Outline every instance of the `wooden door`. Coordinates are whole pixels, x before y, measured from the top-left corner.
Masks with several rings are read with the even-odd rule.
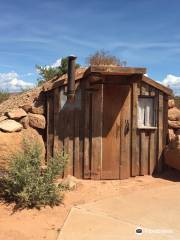
[[[101,175],[101,179],[115,179],[128,178],[130,174],[130,128],[130,86],[113,85],[107,84],[109,85],[104,85],[103,106],[103,118],[102,141],[102,158]],[[126,144],[126,146],[121,147],[121,143]]]

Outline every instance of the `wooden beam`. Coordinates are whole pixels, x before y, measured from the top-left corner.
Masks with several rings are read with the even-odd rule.
[[[135,68],[129,67],[113,66],[90,66],[90,72],[93,73],[99,73],[108,75],[109,74],[111,75],[115,74],[119,75],[134,74],[145,74],[146,72],[146,68]]]
[[[64,74],[64,75],[58,78],[55,78],[49,81],[44,84],[43,84],[42,88],[45,92],[58,87],[65,85],[67,85],[67,82],[68,78],[67,74]],[[81,68],[77,70],[76,69],[75,77],[75,81],[79,81],[81,79],[86,76],[86,72],[87,68]]]
[[[124,75],[141,74],[145,74],[146,72],[146,68],[133,68],[129,67],[111,66],[91,66],[88,68],[80,68],[76,70],[75,79],[75,81],[79,81],[79,80],[88,76],[91,74],[94,76],[95,75],[97,76],[98,74],[115,75]],[[42,86],[43,91],[48,91],[57,87],[68,84],[67,83],[67,78],[68,78],[67,74],[64,74],[64,75],[58,78],[56,77],[46,83]]]
[[[167,94],[168,95],[172,96],[173,94],[173,93],[171,89],[164,86],[148,77],[145,76],[144,75],[142,80],[148,84],[154,87]]]

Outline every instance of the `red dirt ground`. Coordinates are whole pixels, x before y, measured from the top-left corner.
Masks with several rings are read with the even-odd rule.
[[[102,181],[80,180],[76,190],[65,193],[64,203],[59,206],[53,208],[47,207],[40,210],[35,209],[18,211],[13,214],[13,205],[7,206],[0,202],[0,240],[45,240],[43,239],[53,240],[57,239],[58,232],[62,226],[65,219],[71,207],[75,205],[95,201],[113,196],[118,196],[130,193],[131,191],[135,191],[143,189],[147,189],[156,188],[167,185],[172,185],[173,181],[168,180],[161,178],[154,178],[150,176],[143,176],[120,181]]]

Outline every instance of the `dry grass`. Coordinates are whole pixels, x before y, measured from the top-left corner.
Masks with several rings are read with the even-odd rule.
[[[125,61],[121,61],[118,57],[114,56],[103,50],[99,50],[101,51],[98,51],[91,55],[87,58],[87,63],[90,65],[106,65],[121,66],[125,66],[126,64],[126,62]]]

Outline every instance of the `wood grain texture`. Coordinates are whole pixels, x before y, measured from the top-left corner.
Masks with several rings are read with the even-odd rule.
[[[147,130],[139,130],[140,134],[140,146],[139,144],[140,150],[140,175],[147,175],[149,171],[149,156],[150,146],[149,144],[150,132],[147,128]],[[149,90],[150,86],[147,84],[143,82],[141,82],[141,87],[140,92],[141,96],[149,96]]]
[[[145,130],[141,130],[141,137],[140,154],[140,162],[141,160],[140,169],[140,175],[146,175],[148,174],[149,162],[149,131]]]
[[[47,162],[49,158],[53,156],[54,140],[54,95],[53,91],[49,91],[47,95],[47,118],[46,135],[46,145],[47,143],[46,150],[46,154]]]
[[[149,87],[151,87],[147,84],[143,82],[141,82],[141,92],[140,90],[141,95],[149,96]]]
[[[157,141],[156,134],[157,130],[153,131],[152,130],[150,134],[149,145],[149,172],[148,172],[151,176],[154,173],[156,165],[156,145]]]
[[[121,132],[120,119],[120,115],[122,108],[123,103],[122,102],[122,90],[121,86],[110,85],[110,86],[105,85],[104,87],[103,106],[103,142],[102,163],[102,171],[101,173],[102,179],[119,179],[120,171],[119,173],[120,161],[120,137]]]
[[[91,179],[96,179],[96,180],[101,178],[101,173],[102,153],[102,116],[103,96],[103,85],[99,85],[98,88],[98,90],[93,93],[92,96],[92,147],[91,166]]]
[[[89,82],[87,82],[84,87],[85,87],[84,100],[84,178],[86,179],[90,179],[91,177],[91,150],[92,152],[91,146],[91,142],[92,120],[92,112],[91,114],[92,108],[92,93],[91,93],[86,89],[89,89]]]
[[[74,114],[74,136],[73,153],[73,168],[74,176],[78,178],[81,178],[82,174],[82,170],[80,162],[80,148],[79,131],[79,126],[80,122],[79,119],[80,115],[80,111],[77,109],[75,109]]]
[[[132,87],[132,133],[131,140],[132,144],[131,159],[131,176],[135,176],[139,175],[140,171],[140,166],[139,159],[140,161],[139,150],[139,140],[140,142],[139,133],[137,120],[138,108],[138,95],[140,94],[140,90],[138,86],[137,82],[133,82]]]
[[[120,161],[120,179],[125,179],[129,178],[131,174],[130,169],[131,171],[131,150],[130,152],[131,144],[131,87],[129,86],[123,86],[121,89],[121,95],[124,96],[124,100],[122,97],[123,105],[121,111],[121,125],[120,123],[121,129],[121,135],[120,146],[121,150]]]
[[[157,157],[157,161],[158,159],[157,166],[157,171],[159,174],[162,170],[163,158],[163,128],[164,115],[163,102],[163,94],[160,90],[159,92],[158,101],[158,134],[157,138],[158,136],[158,140]]]
[[[54,140],[53,153],[56,154],[58,152],[62,151],[63,146],[62,143],[59,138],[60,130],[59,114],[60,110],[60,92],[59,88],[57,88],[53,90],[54,94]]]

